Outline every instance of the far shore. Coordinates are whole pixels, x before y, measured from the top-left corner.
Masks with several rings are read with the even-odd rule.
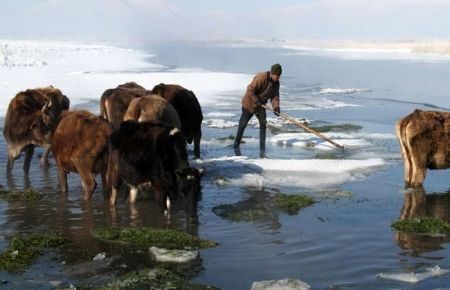
[[[231,40],[219,39],[211,40],[203,39],[202,41],[210,43],[218,43],[236,46],[276,47],[280,47],[301,50],[314,49],[340,51],[371,52],[392,52],[405,53],[428,54],[450,55],[450,40],[297,40],[291,39],[287,40],[279,39],[249,39]]]

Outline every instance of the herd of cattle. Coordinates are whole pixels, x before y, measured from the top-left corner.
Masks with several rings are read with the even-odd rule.
[[[36,146],[47,147],[40,163],[47,163],[50,150],[55,158],[62,193],[68,193],[67,174],[71,172],[77,172],[81,178],[84,200],[90,200],[96,187],[95,174],[100,173],[105,195],[109,196],[110,205],[115,203],[119,188],[123,184],[129,187],[129,202],[135,202],[138,189],[151,184],[156,201],[162,212],[167,212],[171,202],[180,198],[184,200],[187,219],[192,222],[197,222],[197,205],[200,193],[200,182],[204,170],[189,166],[186,143],[194,142],[194,156],[200,158],[201,125],[203,117],[200,105],[194,93],[178,85],[166,84],[159,84],[150,91],[132,81],[104,91],[100,101],[100,117],[86,110],[69,110],[70,101],[60,90],[51,86],[43,88],[30,89],[18,93],[10,102],[4,124],[4,137],[8,147],[7,173],[11,174],[16,159],[24,152],[25,156],[23,168],[25,172],[29,172],[32,156]]]
[[[170,84],[158,84],[150,91],[133,82],[129,82],[107,90],[100,97],[100,117],[85,110],[69,110],[70,101],[60,90],[51,86],[43,88],[30,89],[18,93],[10,102],[4,124],[4,137],[8,147],[7,173],[11,174],[16,159],[24,152],[25,156],[23,170],[28,173],[35,146],[46,147],[41,162],[47,163],[50,150],[56,161],[59,179],[62,192],[67,193],[67,173],[76,171],[81,177],[84,200],[90,200],[96,187],[95,174],[101,173],[103,189],[111,205],[115,204],[119,188],[123,183],[129,187],[129,202],[135,202],[138,191],[142,187],[151,185],[156,201],[162,212],[167,212],[170,202],[181,197],[185,202],[186,215],[190,221],[197,221],[197,205],[200,193],[200,182],[204,170],[189,166],[185,142],[194,143],[194,156],[200,158],[201,125],[203,117],[200,105],[194,93],[178,85]],[[450,113],[446,112],[417,110],[397,122],[396,131],[405,165],[405,187],[419,188],[423,186],[427,169],[444,169],[450,167]]]

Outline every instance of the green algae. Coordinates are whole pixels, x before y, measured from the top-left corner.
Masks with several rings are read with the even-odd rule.
[[[160,267],[157,267],[152,269],[144,269],[139,271],[131,272],[117,278],[110,283],[105,285],[85,286],[78,286],[75,288],[82,290],[98,290],[141,289],[164,290],[174,289],[197,290],[220,290],[214,286],[191,283],[187,281],[182,277],[170,271]]]
[[[130,243],[142,246],[152,246],[161,247],[169,249],[181,249],[190,248],[195,249],[215,247],[219,244],[214,241],[203,239],[197,237],[181,231],[170,229],[162,229],[145,227],[139,228],[113,228],[101,227],[94,230],[94,234],[101,239],[111,241],[118,241]]]
[[[283,212],[289,215],[297,214],[301,208],[314,204],[314,200],[308,196],[296,194],[294,195],[288,195],[280,193],[272,197],[262,200],[258,200],[254,198],[233,204],[225,204],[214,207],[213,212],[217,215],[227,220],[234,222],[250,222],[257,221],[273,217],[277,214]]]
[[[240,221],[248,222],[260,220],[265,218],[270,217],[271,213],[270,209],[267,208],[263,205],[249,205],[245,203],[239,203],[235,204],[226,204],[217,206],[213,208],[213,212],[219,216],[227,220],[234,222],[242,222]]]
[[[441,219],[432,217],[424,217],[422,218],[407,219],[403,220],[394,222],[391,226],[398,231],[414,233],[431,234],[448,234],[450,231],[450,224]]]
[[[311,197],[303,195],[293,195],[277,194],[274,198],[273,202],[276,208],[290,215],[298,214],[298,213],[300,209],[311,205],[314,204],[314,200]]]
[[[310,128],[316,131],[323,132],[321,133],[328,132],[340,132],[345,133],[356,132],[363,128],[361,127],[363,126],[347,123],[343,124],[326,125],[320,126],[311,126]]]
[[[28,267],[37,259],[44,254],[46,248],[56,248],[64,244],[66,240],[53,234],[33,234],[26,236],[17,236],[12,238],[7,248],[0,253],[0,269],[13,273],[18,273],[25,272]]]
[[[18,190],[6,191],[2,188],[0,188],[0,199],[2,200],[15,201],[21,200],[26,201],[31,201],[40,200],[45,196],[36,189],[32,188],[22,190]]]

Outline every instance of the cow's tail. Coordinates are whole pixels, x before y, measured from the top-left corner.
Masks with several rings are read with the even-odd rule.
[[[411,147],[410,146],[407,131],[407,127],[411,120],[412,116],[415,112],[399,120],[396,124],[396,133],[399,143],[402,155],[404,161],[405,179],[405,186],[410,188],[413,174],[413,168]]]

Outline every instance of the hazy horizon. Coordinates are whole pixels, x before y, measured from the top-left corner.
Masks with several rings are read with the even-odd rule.
[[[0,38],[19,39],[73,40],[130,42],[135,41],[180,39],[296,39],[321,40],[450,40],[450,31],[444,28],[450,26],[450,1],[440,0],[399,0],[394,2],[386,0],[375,1],[365,0],[295,0],[276,1],[270,0],[230,1],[219,3],[215,1],[155,0],[7,0],[0,2]]]

